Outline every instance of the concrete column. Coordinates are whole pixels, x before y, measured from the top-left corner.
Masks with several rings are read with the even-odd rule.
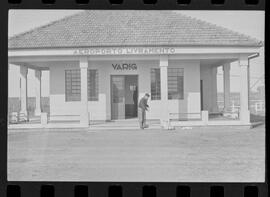
[[[218,112],[217,97],[217,67],[213,67],[212,70],[212,112]]]
[[[88,127],[89,123],[89,119],[88,104],[88,96],[87,79],[87,74],[88,64],[88,60],[86,57],[82,57],[80,60],[80,65],[81,83],[81,105],[80,120],[80,124],[85,127]]]
[[[230,63],[227,63],[223,65],[223,72],[224,88],[224,111],[228,111],[230,108]]]
[[[20,119],[23,120],[28,120],[27,101],[27,80],[28,68],[25,66],[20,66]]]
[[[160,72],[161,90],[161,108],[160,119],[161,125],[162,127],[167,129],[169,125],[169,119],[168,102],[168,64],[168,56],[161,56],[160,59]]]
[[[41,114],[41,79],[42,71],[38,70],[35,70],[35,91],[36,101],[35,114],[36,116],[40,116]]]
[[[239,60],[240,72],[240,120],[244,123],[250,123],[250,119],[249,102],[249,69],[248,56],[240,56]]]

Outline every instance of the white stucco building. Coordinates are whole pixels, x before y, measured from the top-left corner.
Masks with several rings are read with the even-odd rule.
[[[88,127],[90,120],[111,120],[133,118],[137,118],[137,102],[147,91],[151,96],[149,102],[150,110],[147,115],[147,119],[159,119],[162,126],[167,127],[171,120],[177,125],[250,125],[250,116],[248,100],[249,88],[249,59],[257,57],[262,43],[249,37],[215,25],[171,11],[85,11],[80,13],[18,35],[9,39],[9,63],[20,66],[20,75],[21,81],[20,92],[21,114],[27,115],[27,78],[28,68],[34,69],[36,78],[35,86],[36,98],[36,116],[41,114],[40,100],[41,84],[40,78],[44,70],[49,70],[50,96],[50,120],[57,119],[67,119],[78,120],[81,126]],[[240,80],[241,92],[239,117],[234,120],[222,119],[211,121],[210,114],[218,114],[217,101],[217,68],[222,65],[224,76],[224,98],[225,104],[223,115],[230,112],[230,63],[237,61],[240,66]]]

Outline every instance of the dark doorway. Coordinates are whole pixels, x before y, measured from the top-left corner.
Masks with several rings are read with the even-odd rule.
[[[113,75],[115,76],[111,76],[111,119],[115,120],[116,119],[125,119],[137,117],[137,113],[138,93],[138,76],[136,75]]]
[[[203,109],[203,80],[200,80],[200,90],[201,104],[201,112]]]

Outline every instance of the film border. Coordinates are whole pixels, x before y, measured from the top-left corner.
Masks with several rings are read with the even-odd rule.
[[[142,196],[144,186],[152,186],[156,187],[156,196],[176,196],[178,186],[189,186],[191,196],[210,196],[212,186],[223,186],[224,196],[244,196],[246,187],[251,188],[254,186],[258,189],[258,197],[267,196],[268,188],[268,180],[269,174],[268,165],[266,169],[266,183],[155,183],[136,183],[128,182],[130,183],[99,182],[47,182],[7,182],[7,175],[7,110],[8,80],[7,76],[8,68],[5,66],[1,66],[0,78],[1,88],[4,93],[0,98],[0,103],[1,107],[0,114],[0,151],[1,156],[0,163],[0,196],[6,196],[7,186],[12,189],[14,185],[19,186],[21,192],[20,196],[39,196],[42,185],[54,185],[55,197],[68,196],[74,196],[74,187],[77,185],[85,185],[88,189],[89,196],[108,196],[108,189],[112,186],[121,186],[122,190],[122,196]],[[3,0],[0,4],[0,21],[2,28],[0,39],[0,55],[1,65],[7,65],[7,50],[8,10],[11,9],[129,9],[146,10],[150,9],[163,10],[244,10],[263,10],[267,9],[265,0],[258,0],[257,4],[246,5],[244,0],[225,0],[225,4],[211,4],[211,0],[191,0],[189,4],[178,4],[176,0],[159,0],[154,4],[144,4],[142,0],[123,0],[123,4],[110,4],[109,0],[91,0],[86,4],[77,4],[75,0],[57,0],[52,4],[45,4],[40,0],[21,0],[21,3],[7,3],[15,1],[11,0]],[[266,17],[266,36],[265,43],[267,57],[269,56],[269,40],[267,36],[269,33],[269,21]],[[269,134],[266,132],[266,152],[269,153]],[[269,65],[269,59],[270,58],[266,58],[265,65]],[[269,72],[266,66],[265,73],[266,77]],[[267,156],[266,161],[268,163],[269,158]],[[268,10],[265,12],[267,17]],[[268,103],[265,104],[267,109]],[[268,127],[266,123],[266,131]],[[266,93],[268,91],[266,87]],[[266,101],[268,96],[266,95]],[[266,122],[268,118],[266,117]]]

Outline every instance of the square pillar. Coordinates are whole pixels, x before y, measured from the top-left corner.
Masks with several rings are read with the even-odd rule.
[[[217,67],[214,67],[210,70],[212,70],[212,92],[211,90],[212,94],[212,102],[211,106],[212,112],[218,112],[219,110],[218,111],[217,98]]]
[[[248,56],[246,55],[242,55],[239,57],[240,75],[240,120],[244,123],[250,123],[250,119],[249,102],[249,65]]]
[[[162,127],[168,129],[169,125],[169,121],[168,102],[168,56],[160,56],[160,73],[161,91],[161,107],[160,122]]]
[[[40,116],[41,114],[41,79],[42,71],[40,70],[35,70],[35,95],[36,99],[35,114],[36,116]]]
[[[22,65],[21,67],[20,65],[20,109],[19,120],[22,121],[27,121],[29,120],[27,106],[27,79],[28,69],[27,67]]]
[[[81,98],[80,115],[80,124],[85,127],[88,127],[89,125],[89,120],[88,103],[88,90],[87,83],[88,85],[87,77],[88,65],[88,61],[87,57],[81,57],[80,62],[80,67],[81,85]]]
[[[224,111],[229,111],[230,107],[230,63],[227,63],[223,65],[223,72],[224,88]]]

